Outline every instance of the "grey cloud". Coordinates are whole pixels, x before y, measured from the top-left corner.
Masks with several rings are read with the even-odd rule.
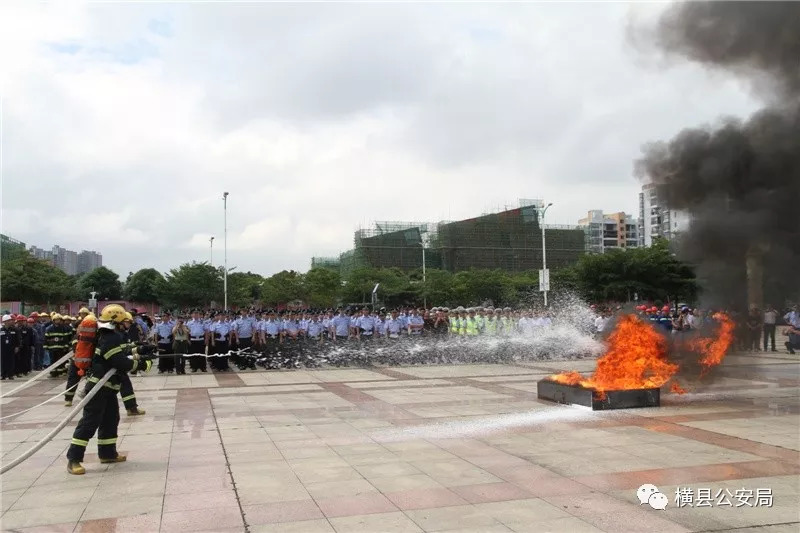
[[[24,228],[3,222],[33,244],[80,247],[90,241],[120,273],[151,265],[161,269],[208,256],[206,248],[185,248],[195,234],[214,234],[221,253],[223,190],[230,190],[229,238],[263,240],[251,249],[231,249],[229,264],[266,273],[285,268],[306,269],[311,255],[329,255],[351,247],[354,227],[373,219],[437,219],[475,214],[494,204],[513,203],[517,197],[557,196],[559,223],[573,223],[590,208],[635,210],[638,186],[631,176],[631,164],[644,140],[668,136],[685,124],[710,119],[723,112],[739,114],[749,103],[736,86],[718,84],[687,68],[664,72],[643,70],[627,53],[624,30],[627,5],[478,5],[218,4],[89,6],[84,37],[73,40],[88,49],[115,49],[144,38],[156,54],[135,64],[123,64],[80,52],[64,55],[42,46],[5,110],[3,207],[34,210],[40,218],[59,217],[73,225],[76,212],[128,212],[120,223],[130,236],[147,235],[146,243],[99,241],[66,231],[57,238],[47,226]],[[269,236],[270,220],[287,228],[281,237]],[[152,32],[152,21],[167,21],[168,31]]]

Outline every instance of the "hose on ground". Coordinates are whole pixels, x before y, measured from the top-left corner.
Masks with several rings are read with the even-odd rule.
[[[95,396],[108,380],[117,370],[111,369],[102,377],[78,404],[73,409],[61,423],[60,423],[44,437],[31,448],[16,459],[6,464],[3,464],[0,470],[0,475],[12,469],[31,457],[34,453],[40,449],[48,442],[71,421],[80,410]]]
[[[69,352],[45,369],[41,371],[41,372],[22,384],[21,386],[0,395],[0,399],[4,398],[21,390],[27,387],[35,381],[46,375],[51,370],[56,368],[64,362],[68,360],[73,356],[73,351],[69,351]]]
[[[64,393],[76,388],[80,383],[79,382],[63,391],[61,391],[44,401],[38,404],[23,410],[6,416],[0,417],[0,421],[15,417],[21,415],[30,411],[38,407],[46,404],[50,402],[64,394]]]

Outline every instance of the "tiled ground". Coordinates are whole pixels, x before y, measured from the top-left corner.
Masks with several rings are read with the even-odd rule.
[[[100,466],[91,443],[83,478],[66,474],[64,456],[74,422],[27,462],[0,477],[3,531],[149,531],[401,532],[405,531],[566,532],[726,531],[775,533],[800,531],[800,366],[797,359],[781,353],[731,355],[711,379],[682,396],[664,395],[662,408],[599,413],[537,401],[535,381],[557,369],[591,370],[593,362],[542,361],[513,365],[472,365],[136,377],[133,382],[146,416],[121,419],[119,449],[129,455],[128,463]],[[67,413],[60,400],[0,422],[3,462],[18,457]],[[773,506],[676,506],[677,488],[711,492],[771,489]],[[3,416],[9,416],[63,389],[63,382],[46,379],[20,394],[0,400]],[[670,500],[664,512],[640,504],[634,492],[643,483],[654,483]],[[2,383],[3,393],[19,384]]]

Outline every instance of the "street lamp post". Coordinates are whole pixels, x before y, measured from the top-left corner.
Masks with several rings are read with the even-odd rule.
[[[422,249],[422,264],[423,286],[423,306],[427,311],[427,297],[426,276],[426,271],[425,248],[425,242],[420,242]]]
[[[227,198],[229,194],[228,192],[223,192],[224,212],[224,265],[223,269],[224,275],[224,309],[227,310],[228,309],[227,302],[228,291],[227,290]]]
[[[542,236],[542,266],[543,264],[542,274],[544,277],[543,293],[544,299],[544,305],[546,308],[548,304],[547,299],[547,294],[549,286],[549,275],[546,264],[546,243],[544,219],[547,209],[553,205],[552,203],[548,203],[541,212],[541,223],[540,221]]]
[[[214,238],[213,236],[209,238],[210,244],[210,264],[213,268],[213,244]]]

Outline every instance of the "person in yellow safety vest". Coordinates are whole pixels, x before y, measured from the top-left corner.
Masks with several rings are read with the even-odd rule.
[[[463,335],[463,307],[459,307],[455,309],[451,315],[450,322],[450,331],[451,335]]]
[[[512,311],[510,307],[505,307],[503,311],[501,319],[503,334],[507,336],[513,334],[515,330],[513,317],[512,316]]]
[[[475,309],[470,307],[469,311],[468,316],[465,321],[464,331],[466,336],[477,336],[479,333],[479,322],[475,314]]]
[[[484,325],[484,332],[489,336],[496,336],[498,333],[498,326],[499,326],[496,313],[496,311],[491,307],[487,309],[487,314]]]

